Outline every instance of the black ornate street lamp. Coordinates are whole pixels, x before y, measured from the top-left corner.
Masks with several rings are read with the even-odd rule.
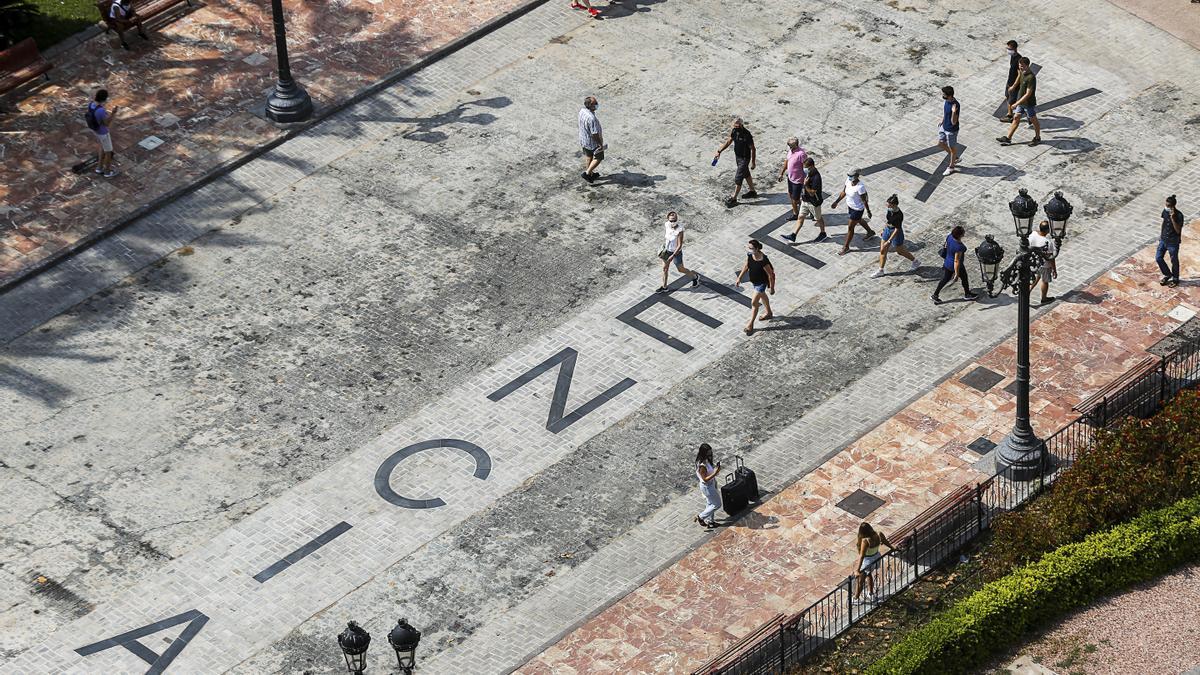
[[[307,92],[293,80],[290,70],[287,48],[286,34],[281,0],[272,0],[272,8],[278,67],[278,78],[274,89],[268,98],[265,114],[269,119],[281,123],[301,122],[308,119],[313,111],[312,102]]]
[[[1060,191],[1056,191],[1052,199],[1044,205],[1044,211],[1050,224],[1051,232],[1057,248],[1061,249],[1062,243],[1066,236],[1066,223],[1073,211],[1072,205],[1065,199]]]
[[[338,643],[343,653],[349,673],[353,675],[362,675],[366,667],[366,654],[371,640],[370,635],[355,622],[351,621],[344,632],[338,636]]]
[[[1020,189],[1017,198],[1008,204],[1021,245],[1015,260],[1002,271],[998,270],[1004,251],[991,235],[975,250],[990,298],[1009,287],[1018,295],[1017,367],[1016,416],[1013,429],[997,448],[995,459],[996,471],[1015,481],[1025,481],[1041,475],[1047,461],[1044,442],[1037,437],[1031,425],[1029,411],[1030,371],[1030,293],[1039,276],[1042,265],[1048,261],[1045,247],[1030,249],[1029,238],[1039,206],[1024,189]],[[1060,244],[1066,233],[1066,222],[1073,209],[1057,191],[1054,197],[1045,207],[1047,215],[1051,220],[1056,242]],[[1000,281],[999,289],[994,288],[998,277]]]
[[[388,640],[395,651],[400,670],[406,675],[411,675],[415,666],[415,653],[420,641],[421,633],[402,618],[388,635]]]

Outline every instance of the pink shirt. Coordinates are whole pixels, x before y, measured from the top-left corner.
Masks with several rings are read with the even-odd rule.
[[[787,175],[789,180],[793,183],[803,183],[805,173],[803,168],[808,156],[802,147],[798,147],[795,151],[789,150],[787,161]]]

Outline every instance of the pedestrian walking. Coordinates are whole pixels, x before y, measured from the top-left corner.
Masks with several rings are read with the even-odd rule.
[[[113,156],[113,145],[110,130],[110,126],[114,117],[118,110],[118,106],[106,107],[108,96],[107,90],[101,89],[96,92],[85,113],[85,119],[89,128],[94,134],[100,146],[97,166],[95,172],[106,177],[112,177],[117,175],[117,171],[112,168]]]
[[[943,106],[943,114],[938,134],[938,145],[949,154],[949,164],[943,175],[950,175],[956,171],[956,146],[959,127],[960,106],[954,95],[954,90],[952,86],[943,86],[942,90]]]
[[[1160,281],[1161,285],[1172,287],[1178,286],[1180,273],[1179,252],[1183,222],[1183,215],[1176,207],[1177,200],[1175,195],[1166,197],[1165,206],[1161,214],[1162,220],[1159,243],[1156,254],[1156,261],[1163,276]],[[1167,266],[1165,258],[1169,253],[1171,260],[1171,266]]]
[[[943,275],[931,297],[935,304],[941,304],[940,293],[945,286],[955,280],[960,281],[964,291],[964,298],[968,300],[975,300],[978,296],[971,292],[965,264],[965,255],[967,248],[962,240],[966,230],[961,226],[955,226],[947,237],[942,251],[943,259]]]
[[[752,134],[744,125],[742,118],[738,117],[733,120],[730,136],[717,151],[714,160],[714,165],[722,153],[732,143],[734,150],[736,167],[734,192],[732,196],[726,199],[725,204],[728,208],[738,205],[738,198],[744,180],[749,190],[742,196],[746,198],[754,198],[758,196],[755,189],[751,173],[756,167],[756,150]]]
[[[1045,305],[1055,301],[1057,297],[1048,295],[1049,282],[1057,277],[1056,261],[1057,246],[1053,239],[1048,236],[1050,232],[1050,225],[1048,221],[1044,220],[1039,223],[1038,232],[1032,233],[1029,237],[1029,247],[1042,250],[1043,263],[1039,270],[1040,288],[1041,292],[1040,305]]]
[[[674,211],[670,211],[664,225],[664,244],[659,253],[659,257],[662,262],[662,284],[655,292],[664,293],[668,291],[668,277],[670,264],[674,263],[680,273],[691,278],[691,287],[696,287],[699,282],[699,274],[685,267],[683,250],[684,242],[684,225],[678,221],[678,214]]]
[[[820,231],[813,242],[819,242],[827,238],[821,207],[824,197],[821,173],[816,169],[814,159],[809,156],[805,163],[804,189],[802,195],[798,220],[793,232],[781,236],[784,239],[795,243],[799,232],[808,217],[813,218]]]
[[[876,236],[875,231],[869,226],[868,222],[872,216],[866,186],[860,179],[861,169],[854,169],[847,174],[847,179],[840,193],[831,205],[831,208],[836,208],[843,198],[847,200],[848,218],[848,228],[843,247],[839,255],[848,254],[856,225],[861,224],[865,229],[864,242]],[[864,220],[864,211],[866,216]]]
[[[593,18],[598,18],[600,14],[600,10],[592,7],[590,0],[572,0],[570,7],[573,9],[584,10],[588,12]]]
[[[706,507],[695,517],[695,521],[707,529],[717,527],[713,517],[717,509],[721,507],[721,498],[716,479],[721,469],[721,463],[714,462],[712,448],[708,443],[702,443],[699,447],[695,460],[695,472],[700,484],[701,491],[706,500]]]
[[[1001,120],[1006,123],[1011,123],[1018,92],[1019,80],[1019,62],[1022,57],[1018,51],[1018,43],[1014,40],[1008,40],[1005,46],[1009,60],[1009,68],[1005,86],[1004,100],[1007,107],[1007,113]]]
[[[996,139],[1003,145],[1009,145],[1020,124],[1021,118],[1026,117],[1032,125],[1035,133],[1034,139],[1029,143],[1030,147],[1041,143],[1040,130],[1040,122],[1037,117],[1036,78],[1030,67],[1030,60],[1026,57],[1021,57],[1018,63],[1019,74],[1017,99],[1014,104],[1014,114],[1007,134]]]
[[[800,204],[802,200],[804,190],[805,166],[808,160],[806,151],[800,146],[797,138],[792,137],[787,140],[788,148],[784,163],[777,178],[781,179],[786,178],[789,198],[792,210],[792,216],[788,220],[798,220],[800,215]]]
[[[858,584],[854,597],[854,601],[859,604],[878,601],[873,580],[873,570],[881,558],[880,547],[884,545],[890,548],[895,548],[893,544],[888,540],[883,532],[877,531],[868,523],[864,521],[860,524],[856,539],[856,547],[858,555],[855,567],[855,574]],[[859,600],[865,584],[869,590],[870,601]]]
[[[746,251],[746,260],[743,267],[738,274],[734,285],[740,290],[743,277],[748,277],[754,291],[752,297],[751,307],[752,311],[749,322],[744,329],[745,335],[752,335],[755,322],[758,318],[760,304],[766,311],[760,319],[764,321],[774,318],[767,294],[773,295],[775,291],[775,274],[769,258],[762,252],[762,243],[754,238],[747,242]]]
[[[584,99],[583,106],[578,113],[578,130],[579,142],[585,156],[582,178],[589,183],[593,182],[599,175],[595,170],[604,158],[604,152],[607,146],[604,142],[602,128],[595,111],[598,109],[598,100],[593,96],[589,96]]]
[[[881,277],[884,273],[888,252],[892,250],[910,261],[910,271],[915,271],[921,266],[916,257],[905,247],[905,237],[903,227],[904,214],[899,207],[899,202],[897,194],[892,194],[887,200],[886,226],[881,234],[880,267],[871,274],[872,278]]]

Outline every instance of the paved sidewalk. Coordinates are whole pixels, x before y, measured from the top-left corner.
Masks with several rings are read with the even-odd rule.
[[[28,86],[4,97],[3,107],[11,112],[0,118],[0,286],[18,279],[49,259],[90,239],[154,200],[194,182],[217,167],[281,136],[285,130],[262,117],[266,94],[275,82],[275,54],[269,5],[241,0],[216,0],[187,7],[178,18],[147,28],[148,40],[129,36],[130,51],[122,49],[115,34],[101,35],[54,56],[49,84]],[[285,6],[292,74],[310,93],[318,110],[331,106],[506,13],[527,4],[528,0],[478,0],[471,2],[404,0],[370,0],[324,4],[293,3]],[[112,127],[118,177],[104,180],[88,167],[78,174],[71,169],[95,155],[96,144],[84,122],[82,110],[96,89],[108,88],[111,102],[121,108]],[[419,99],[425,93],[415,89],[406,94]]]
[[[855,557],[853,542],[859,518],[836,506],[839,502],[859,489],[883,501],[867,519],[887,532],[901,525],[957,487],[983,480],[994,471],[989,444],[999,443],[1011,426],[1016,397],[1008,389],[1015,377],[1015,340],[1009,339],[970,364],[818,468],[542,653],[521,669],[524,673],[681,672],[694,668],[779,612],[792,613],[814,602],[849,574]],[[1031,413],[1038,433],[1047,436],[1075,417],[1072,406],[1137,363],[1152,346],[1200,310],[1200,259],[1195,250],[1195,221],[1184,247],[1184,284],[1175,290],[1159,286],[1150,246],[1077,291],[1069,293],[1035,323],[1033,330]],[[998,303],[993,310],[1016,313],[1010,303]]]

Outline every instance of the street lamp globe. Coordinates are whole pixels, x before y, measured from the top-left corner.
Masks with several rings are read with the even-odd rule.
[[[421,633],[407,622],[403,617],[388,635],[388,640],[395,651],[399,667],[405,674],[411,674],[415,664],[415,652],[420,641]]]
[[[361,675],[366,669],[366,654],[371,640],[370,635],[355,622],[351,621],[344,632],[339,635],[337,639],[346,661],[347,668],[351,675]]]
[[[1028,194],[1026,189],[1021,188],[1018,195],[1009,205],[1010,211],[1013,217],[1017,235],[1024,240],[1032,233],[1033,222],[1038,210],[1038,205]]]
[[[1004,256],[1004,250],[995,240],[993,235],[987,234],[983,241],[975,250],[976,256],[979,262],[982,277],[990,295],[991,295],[996,281],[999,275],[1000,264]]]
[[[1073,211],[1073,207],[1063,196],[1061,191],[1056,191],[1050,201],[1047,202],[1043,208],[1051,227],[1051,233],[1059,247],[1066,236],[1067,222]]]

